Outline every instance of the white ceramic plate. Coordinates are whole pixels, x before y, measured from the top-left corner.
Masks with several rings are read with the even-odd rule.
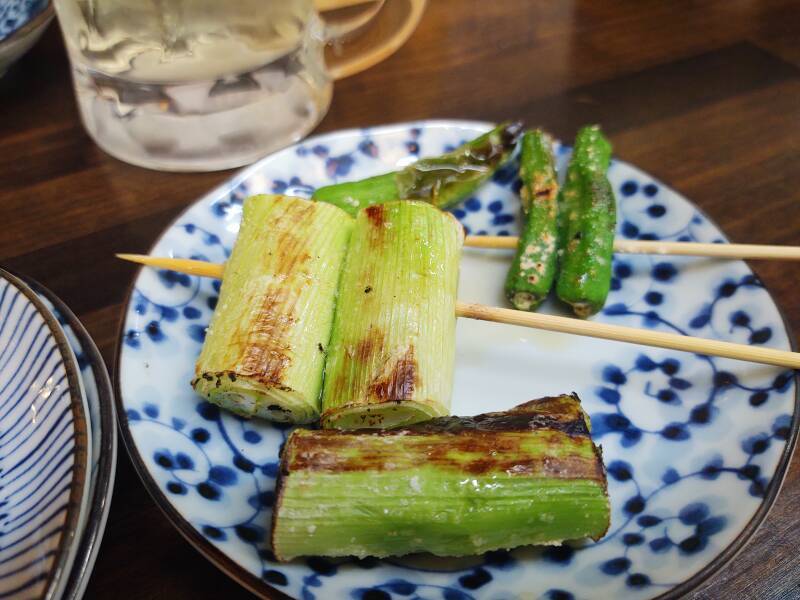
[[[255,592],[267,596],[274,587],[294,598],[410,598],[646,598],[678,595],[699,584],[738,550],[764,517],[779,488],[797,433],[795,374],[778,368],[465,320],[458,322],[453,414],[466,415],[507,408],[532,398],[576,390],[592,418],[594,437],[604,448],[612,506],[612,529],[602,541],[549,548],[519,548],[456,561],[422,556],[389,560],[304,560],[276,564],[267,545],[279,448],[288,431],[283,427],[238,419],[197,398],[188,386],[220,283],[147,268],[136,277],[123,328],[118,365],[118,413],[125,443],[147,488],[175,525],[204,555]],[[321,135],[261,160],[190,206],[154,245],[152,255],[198,258],[218,262],[226,260],[237,234],[243,198],[252,193],[273,192],[309,195],[315,186],[379,174],[406,164],[420,156],[438,154],[487,130],[489,124],[459,121],[428,121]],[[618,255],[615,259],[613,289],[599,321],[788,349],[792,343],[776,305],[744,262],[701,259]],[[630,165],[614,160],[609,175],[618,197],[620,237],[723,242],[724,235],[684,197]],[[515,234],[518,227],[515,165],[508,166],[454,212],[472,234]],[[510,255],[507,251],[466,250],[463,255],[459,299],[503,306],[502,286]],[[559,164],[564,166],[568,149],[559,149]],[[551,302],[543,311],[559,312],[562,308]]]

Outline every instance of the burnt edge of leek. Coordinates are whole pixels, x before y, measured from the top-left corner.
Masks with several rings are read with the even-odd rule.
[[[591,439],[588,417],[580,407],[580,400],[576,393],[569,395],[539,398],[519,405],[507,411],[486,413],[470,417],[448,416],[436,418],[404,427],[382,430],[367,428],[347,430],[320,429],[314,432],[316,436],[325,437],[329,444],[328,450],[349,445],[346,438],[358,436],[396,437],[412,434],[442,434],[470,436],[477,439],[461,449],[475,450],[479,448],[481,433],[504,432],[532,432],[543,429],[555,430],[573,437],[583,437]],[[301,447],[297,454],[305,455],[306,459],[298,459],[288,465],[288,452],[281,456],[280,475],[286,474],[295,469],[331,472],[342,472],[363,470],[365,463],[360,458],[354,461],[334,456],[332,451],[321,461],[310,460],[311,453],[304,453]],[[563,479],[576,478],[595,479],[602,482],[603,488],[608,491],[601,449],[592,443],[596,459],[595,468],[590,471],[572,473],[567,469],[548,469],[548,476],[556,475]],[[492,471],[502,471],[506,463],[520,464],[520,460],[503,461],[502,457],[498,458],[489,457],[477,463],[458,467],[468,474],[482,474]],[[384,464],[373,462],[367,463],[368,467],[382,470],[391,470],[390,465],[398,463],[395,458]],[[430,460],[434,463],[436,457],[432,456]],[[275,488],[280,490],[280,481]]]

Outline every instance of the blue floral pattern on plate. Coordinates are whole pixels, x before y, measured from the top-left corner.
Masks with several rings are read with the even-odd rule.
[[[453,413],[469,414],[506,408],[534,397],[576,390],[581,396],[608,465],[613,527],[603,540],[545,548],[523,548],[456,560],[422,555],[388,560],[332,560],[317,558],[277,564],[269,549],[269,529],[279,451],[289,428],[235,417],[195,397],[188,385],[219,290],[219,282],[144,268],[137,277],[124,324],[118,373],[120,422],[135,464],[148,488],[173,521],[194,544],[245,585],[266,595],[270,585],[293,597],[375,599],[402,598],[446,599],[531,597],[552,599],[625,597],[646,598],[687,591],[733,554],[774,499],[796,436],[796,382],[793,372],[771,367],[464,320],[458,323]],[[375,175],[450,149],[488,129],[488,124],[459,121],[431,121],[326,134],[262,159],[189,207],[157,242],[151,254],[222,262],[234,243],[246,195],[265,191],[309,196],[316,186]],[[617,255],[609,303],[597,320],[786,349],[791,343],[778,309],[744,262],[690,258]],[[725,242],[722,233],[686,199],[632,166],[614,160],[609,175],[619,200],[619,236],[628,238]],[[471,234],[514,235],[518,229],[518,178],[511,164],[453,212]],[[458,298],[503,305],[502,286],[510,255],[507,251],[465,249]],[[559,165],[565,166],[570,149],[558,146]],[[542,310],[558,314],[564,309],[550,300]]]

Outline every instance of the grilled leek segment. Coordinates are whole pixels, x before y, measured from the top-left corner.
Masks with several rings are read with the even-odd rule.
[[[297,429],[290,435],[283,451],[273,516],[272,549],[281,561],[304,555],[380,557],[426,552],[444,556],[461,556],[531,544],[551,544],[588,537],[596,540],[605,535],[611,520],[605,473],[600,451],[590,439],[588,419],[576,395],[533,400],[505,412],[488,413],[474,417],[444,417],[409,427],[387,431],[342,431]]]
[[[261,195],[248,198],[244,204],[242,224],[232,254],[226,265],[220,297],[195,369],[194,390],[208,400],[241,415],[261,417],[281,422],[306,423],[316,420],[320,413],[320,394],[325,356],[332,326],[338,282],[353,225],[353,218],[335,206],[287,196]]]
[[[313,195],[314,200],[334,204],[354,215],[364,207],[400,199],[426,201],[441,209],[447,209],[464,200],[493,175],[511,156],[522,130],[522,125],[517,122],[507,122],[449,152],[439,156],[421,159],[399,171],[376,176],[359,181],[339,183],[318,188]]]
[[[358,213],[341,279],[338,303],[326,366],[322,405],[322,423],[324,427],[349,429],[367,427],[390,428],[448,414],[454,365],[455,327],[455,306],[463,229],[453,216],[423,202],[396,201],[367,207]]]

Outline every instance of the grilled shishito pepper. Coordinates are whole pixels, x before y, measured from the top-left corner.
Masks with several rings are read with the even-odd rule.
[[[573,153],[559,200],[559,273],[556,285],[556,291],[559,298],[570,305],[577,316],[585,318],[598,312],[604,306],[610,287],[614,239],[616,224],[616,200],[606,174],[610,161],[611,145],[596,126],[582,128],[577,135]]]
[[[448,414],[454,365],[455,327],[455,306],[463,228],[453,216],[423,202],[397,201],[365,208],[357,215],[348,254],[341,277],[339,297],[325,372],[322,408],[322,426],[347,429],[366,427],[390,428]]]
[[[611,524],[605,471],[600,451],[591,440],[588,420],[576,395],[533,400],[508,411],[468,417],[444,417],[401,429],[380,432],[366,431],[295,430],[288,439],[283,452],[273,514],[272,549],[280,561],[303,555],[381,557],[427,552],[443,556],[461,556],[531,544],[552,544],[582,538],[601,539]]]
[[[556,275],[558,230],[557,219],[557,202],[558,186],[552,150],[552,138],[541,130],[527,131],[521,141],[520,174],[523,183],[520,194],[524,222],[516,253],[506,279],[505,288],[506,297],[517,310],[534,310],[547,297]]]
[[[226,266],[221,292],[196,368],[196,378],[191,382],[194,389],[211,402],[244,416],[256,416],[282,422],[305,423],[316,420],[320,413],[320,393],[325,356],[332,326],[338,282],[353,224],[353,218],[334,206],[286,196],[261,195],[248,198],[244,205],[242,222],[236,243]]]
[[[317,188],[311,199],[336,205],[354,215],[362,208],[394,200],[418,200],[428,202],[441,209],[446,209],[465,199],[494,173],[511,155],[521,130],[520,123],[505,123],[448,153],[437,157],[421,159],[401,170],[358,181],[341,183]]]

